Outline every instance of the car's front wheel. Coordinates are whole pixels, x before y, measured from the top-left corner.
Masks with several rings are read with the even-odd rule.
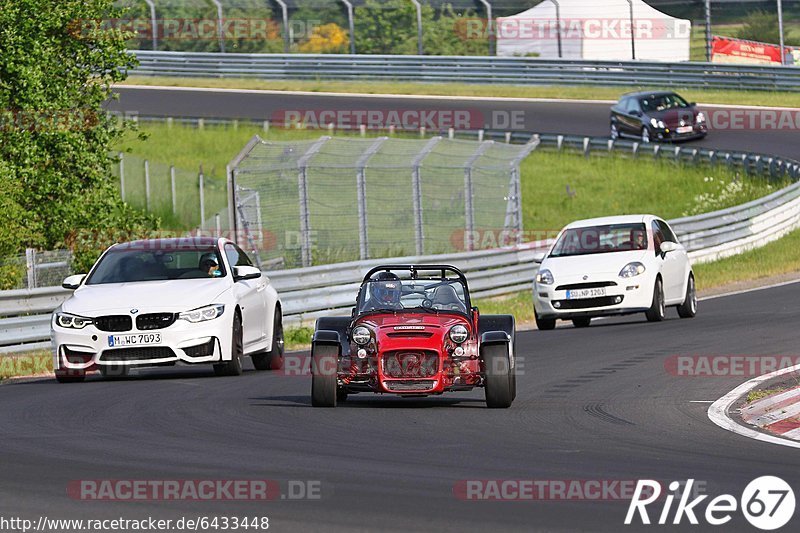
[[[507,408],[511,406],[514,396],[512,378],[513,374],[510,361],[509,346],[505,343],[486,346],[481,348],[481,356],[483,361],[485,376],[484,386],[486,403],[488,408]]]
[[[241,315],[237,311],[234,317],[232,329],[231,356],[231,360],[226,362],[214,365],[215,374],[219,376],[237,376],[242,374],[242,366],[241,359],[244,353],[243,346],[243,335]]]
[[[694,277],[690,274],[687,283],[687,289],[684,302],[678,307],[678,313],[681,318],[692,318],[696,316],[697,308],[697,302],[696,287]]]
[[[337,382],[338,364],[338,346],[316,345],[312,347],[312,366],[311,370],[312,376],[312,406],[317,407],[336,407],[338,398]]]
[[[551,330],[555,329],[556,325],[556,318],[546,318],[540,317],[535,311],[535,320],[538,330]]]
[[[658,322],[664,320],[665,316],[665,305],[662,281],[659,277],[655,283],[651,306],[645,313],[648,321],[653,322]]]
[[[84,381],[85,377],[85,370],[63,369],[56,369],[54,373],[56,380],[60,383],[75,383]]]

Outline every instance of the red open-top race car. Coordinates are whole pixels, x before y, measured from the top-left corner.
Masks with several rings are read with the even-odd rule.
[[[480,315],[479,310],[471,305],[466,278],[457,268],[445,265],[390,265],[373,268],[364,278],[351,317],[326,317],[317,320],[312,343],[312,405],[319,407],[334,407],[350,394],[369,392],[414,397],[437,395],[451,391],[466,391],[483,386],[487,407],[508,408],[516,395],[515,318],[509,315]]]

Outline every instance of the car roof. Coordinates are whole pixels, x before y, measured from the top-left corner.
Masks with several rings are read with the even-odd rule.
[[[678,94],[673,91],[664,90],[660,91],[639,91],[627,93],[622,95],[621,98],[632,97],[646,97],[667,95]]]
[[[653,219],[660,218],[653,215],[643,214],[639,214],[635,215],[626,215],[603,217],[594,218],[575,221],[567,225],[565,229],[579,228],[583,227],[603,225],[640,223],[646,223]]]
[[[186,249],[210,247],[216,246],[219,242],[219,239],[212,237],[193,237],[188,237],[169,238],[151,239],[142,239],[118,244],[114,246],[115,250],[122,250],[134,248],[150,249],[154,250],[163,249]]]

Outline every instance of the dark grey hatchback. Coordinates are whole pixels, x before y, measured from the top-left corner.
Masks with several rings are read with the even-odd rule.
[[[635,137],[645,143],[696,139],[705,137],[708,131],[706,114],[698,110],[695,103],[690,103],[674,92],[662,91],[664,92],[640,92],[624,94],[611,109],[610,120],[610,132],[613,139],[624,137]]]

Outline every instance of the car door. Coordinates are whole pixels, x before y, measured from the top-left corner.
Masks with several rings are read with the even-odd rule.
[[[625,132],[631,135],[640,136],[642,125],[642,110],[638,98],[632,98],[634,97],[628,99],[625,111]]]
[[[657,219],[656,221],[663,233],[666,240],[675,243],[678,247],[675,251],[670,253],[675,266],[675,298],[682,302],[685,298],[685,285],[690,268],[688,254],[684,246],[679,242],[677,237],[669,225],[663,220]]]
[[[664,253],[661,249],[661,244],[670,240],[670,235],[665,234],[663,222],[657,219],[652,221],[652,227],[656,259],[660,265],[660,271],[662,275],[662,281],[665,299],[668,304],[674,303],[675,299],[679,297],[682,289],[682,262],[679,256],[676,252]],[[674,235],[672,235],[672,242],[676,241]]]
[[[266,333],[266,317],[265,290],[268,283],[263,275],[260,279],[242,280],[234,283],[234,293],[242,311],[243,339],[245,346],[251,345],[262,340]],[[252,266],[250,259],[239,247],[228,242],[225,246],[225,254],[232,271],[235,266]]]

